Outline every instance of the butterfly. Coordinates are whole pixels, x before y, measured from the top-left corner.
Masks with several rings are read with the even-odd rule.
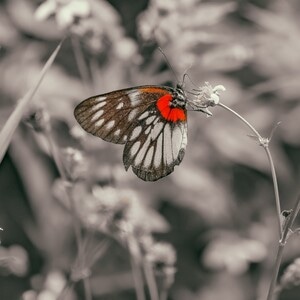
[[[164,86],[144,85],[115,91],[104,94],[91,97],[80,103],[74,110],[74,115],[77,121],[85,131],[98,137],[106,141],[118,144],[125,144],[123,155],[123,161],[126,171],[131,166],[134,173],[140,178],[145,181],[155,181],[166,176],[174,171],[174,167],[180,164],[183,159],[187,143],[187,111],[188,99],[183,89],[179,84],[175,88]]]

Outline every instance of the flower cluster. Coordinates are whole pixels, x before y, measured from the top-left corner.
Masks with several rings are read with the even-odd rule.
[[[164,242],[153,242],[146,248],[144,248],[146,261],[152,266],[156,279],[159,284],[159,289],[168,289],[173,283],[176,270],[175,264],[177,259],[175,250],[171,244]]]
[[[204,265],[208,268],[214,270],[222,270],[224,269],[230,273],[235,274],[241,274],[247,271],[250,263],[256,263],[261,261],[267,256],[267,251],[265,247],[262,243],[258,241],[253,239],[249,239],[241,238],[230,233],[223,233],[220,237],[213,240],[206,248],[203,255],[202,260]]]
[[[168,54],[168,56],[175,67],[179,67],[181,72],[199,60],[199,54],[195,50],[199,45],[212,44],[218,44],[224,40],[221,34],[212,33],[210,28],[235,9],[235,5],[233,2],[221,3],[203,3],[203,1],[191,0],[187,1],[183,0],[175,1],[170,0],[166,1],[151,0],[148,9],[139,16],[138,21],[139,32],[142,38],[147,41],[155,40]],[[170,57],[169,53],[174,56]]]
[[[284,289],[290,288],[294,286],[299,286],[300,284],[300,258],[298,258],[294,260],[293,263],[288,266],[281,278],[280,283],[280,287]]]
[[[83,153],[79,150],[71,147],[68,147],[64,149],[63,148],[61,156],[66,176],[69,180],[73,182],[78,180],[84,178],[87,172],[88,168],[88,162]]]
[[[7,248],[0,246],[0,273],[8,275],[11,274],[22,277],[26,275],[28,268],[28,257],[27,253],[24,248],[18,245],[13,245]]]
[[[203,110],[209,115],[211,115],[211,112],[206,108],[210,107],[213,107],[219,104],[220,100],[219,98],[220,94],[220,92],[222,92],[226,90],[224,86],[222,85],[218,85],[214,87],[213,87],[207,82],[206,81],[204,86],[194,90],[196,94],[194,98],[189,103],[189,104],[193,109],[197,110],[201,110],[205,109],[207,110]]]
[[[89,2],[85,0],[47,0],[41,4],[36,11],[35,15],[37,19],[42,21],[50,17],[50,16],[54,16],[59,27],[65,29],[72,26],[73,24],[78,23],[82,20],[88,18],[91,14],[91,8]]]
[[[80,37],[88,49],[93,53],[105,53],[108,47],[113,47],[109,51],[121,59],[127,59],[136,54],[137,50],[137,47],[133,40],[124,36],[124,32],[121,26],[118,14],[107,1],[96,0],[45,0],[37,9],[35,13],[36,18],[40,21],[43,21],[53,16],[59,29],[69,32],[74,35]]]
[[[45,132],[49,130],[50,128],[50,116],[46,110],[44,108],[40,107],[36,107],[36,108],[30,110],[30,112],[25,116],[24,120],[26,124],[27,124],[35,130],[35,131],[40,132]]]
[[[35,275],[32,279],[32,289],[25,291],[22,296],[21,300],[44,300],[42,299],[53,300],[58,299],[62,292],[67,282],[66,278],[60,271],[54,270],[47,274],[45,279],[41,278],[41,275]],[[68,292],[63,299],[69,300],[74,299],[74,295],[72,290],[68,290]]]
[[[71,184],[59,179],[55,182],[53,189],[54,196],[68,209],[70,209],[69,199],[67,193],[72,196],[78,216],[84,226],[97,231],[104,232],[115,235],[119,237],[128,233],[136,235],[141,235],[146,232],[160,231],[164,231],[167,227],[166,223],[163,219],[157,212],[141,202],[138,196],[133,190],[127,189],[118,189],[108,186],[102,187],[98,185],[94,185],[89,189],[84,182],[79,182]]]

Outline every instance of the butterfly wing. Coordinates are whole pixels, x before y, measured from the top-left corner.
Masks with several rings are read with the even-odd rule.
[[[173,172],[175,166],[180,164],[184,156],[187,140],[186,110],[177,108],[173,109],[169,108],[169,103],[172,99],[172,95],[173,89],[168,87],[148,86],[141,86],[139,87],[126,89],[92,97],[85,100],[76,107],[74,113],[76,119],[83,129],[90,133],[107,141],[119,144],[125,144],[123,155],[123,160],[126,171],[131,166],[134,173],[140,178],[146,181],[155,181]]]
[[[160,98],[170,92],[169,88],[153,86],[140,86],[140,87],[125,89],[112,92],[88,98],[79,104],[75,109],[74,114],[76,119],[83,129],[89,133],[101,138],[106,141],[121,144],[126,143],[129,135],[136,125],[136,117],[139,116],[148,110],[148,108]]]
[[[175,166],[180,164],[184,156],[187,142],[187,125],[186,121],[169,122],[159,114],[154,103],[147,112],[140,116],[138,125],[133,129],[125,146],[123,156],[123,160],[126,171],[131,165],[133,171],[137,176],[145,181],[155,181],[173,172]]]

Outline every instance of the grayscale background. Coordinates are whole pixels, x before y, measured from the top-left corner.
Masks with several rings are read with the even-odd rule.
[[[188,144],[183,162],[168,176],[156,182],[143,182],[130,171],[125,172],[122,160],[123,146],[109,143],[85,133],[74,120],[73,111],[77,104],[90,96],[128,87],[151,84],[176,86],[187,72],[184,88],[189,91],[197,87],[222,85],[227,89],[220,94],[220,101],[241,114],[265,138],[272,136],[270,147],[277,174],[282,210],[291,209],[299,192],[300,168],[300,97],[300,2],[296,0],[226,1],[174,0],[125,1],[111,0],[0,0],[0,131],[20,100],[35,84],[46,61],[60,41],[66,37],[58,54],[29,105],[22,112],[22,117],[0,166],[0,270],[0,300],[51,300],[57,299],[142,300],[265,300],[278,248],[278,225],[270,167],[266,154],[248,127],[232,114],[218,106],[211,108],[212,118],[200,112],[188,111]],[[286,245],[279,273],[280,290],[278,300],[299,300],[300,263],[294,260],[300,255],[300,239],[294,235]],[[158,48],[162,48],[169,64]]]

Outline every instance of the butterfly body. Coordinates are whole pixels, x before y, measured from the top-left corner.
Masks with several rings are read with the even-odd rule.
[[[155,181],[173,172],[175,166],[180,164],[184,156],[187,140],[187,98],[183,90],[180,86],[173,88],[165,86],[157,86],[147,85],[115,91],[108,93],[88,98],[79,104],[75,109],[74,114],[76,119],[84,130],[107,141],[119,144],[125,144],[123,155],[123,162],[126,170],[131,166],[134,173],[140,178],[146,181]]]

